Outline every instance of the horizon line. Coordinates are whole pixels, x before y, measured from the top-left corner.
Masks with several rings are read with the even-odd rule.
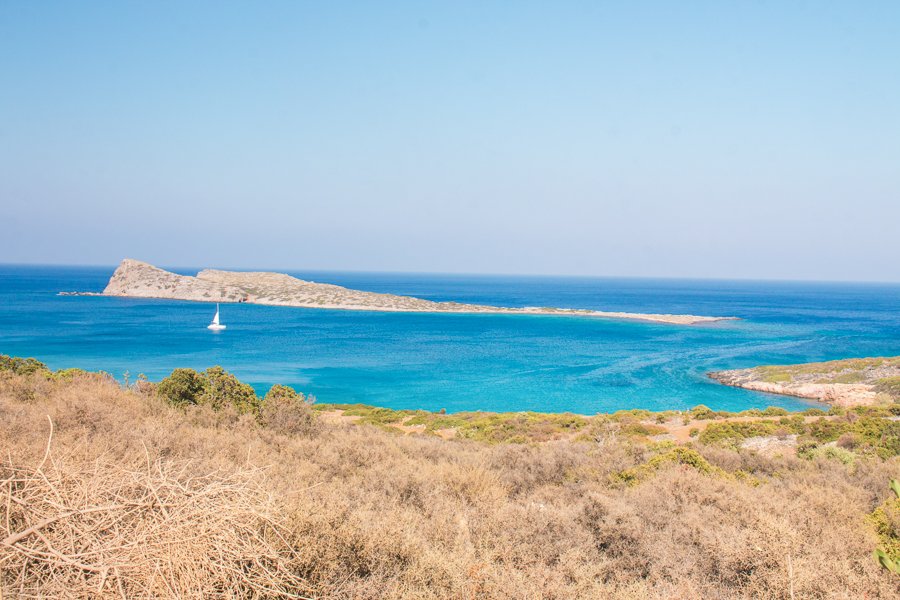
[[[846,284],[879,285],[900,286],[900,281],[878,280],[803,279],[778,278],[737,277],[691,276],[639,275],[561,274],[446,271],[393,270],[335,269],[283,267],[241,267],[207,266],[203,267],[179,265],[162,267],[148,262],[159,268],[184,271],[209,269],[226,270],[241,272],[282,272],[286,274],[303,272],[310,273],[376,274],[461,276],[480,277],[498,277],[598,279],[697,281],[714,281],[772,283]],[[119,264],[80,263],[0,262],[0,266],[27,267],[110,268],[113,272]]]

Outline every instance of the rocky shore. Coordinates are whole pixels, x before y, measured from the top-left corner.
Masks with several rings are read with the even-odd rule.
[[[900,357],[876,357],[778,366],[765,366],[708,373],[708,376],[726,385],[758,391],[812,399],[843,407],[889,403],[900,399]]]
[[[124,259],[115,271],[102,294],[109,296],[155,298],[224,303],[245,302],[257,304],[313,308],[378,311],[556,315],[561,316],[584,316],[636,320],[670,324],[691,325],[732,319],[736,317],[716,317],[689,315],[629,313],[546,307],[532,308],[512,308],[449,302],[436,302],[413,297],[355,290],[336,285],[302,280],[285,274],[270,272],[238,272],[215,270],[202,270],[195,277],[176,274],[137,260]]]

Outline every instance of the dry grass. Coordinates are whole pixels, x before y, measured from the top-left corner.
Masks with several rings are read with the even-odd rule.
[[[783,598],[888,598],[899,592],[897,579],[874,563],[871,553],[878,541],[866,517],[889,497],[886,481],[900,472],[898,459],[866,458],[849,465],[828,459],[766,458],[752,452],[700,445],[695,447],[712,468],[705,472],[677,461],[652,461],[663,449],[629,437],[604,437],[602,443],[574,439],[515,445],[397,435],[369,425],[321,424],[302,435],[285,435],[243,415],[201,407],[179,409],[96,377],[76,376],[65,382],[0,372],[0,502],[0,587],[6,597],[277,597],[281,594],[336,598]],[[635,486],[616,483],[615,474],[647,464],[654,465]],[[55,430],[48,454],[49,416]]]
[[[2,564],[8,586],[17,596],[86,597],[97,595],[184,597],[190,595],[244,596],[248,593],[293,597],[303,582],[282,567],[293,552],[283,537],[284,529],[274,520],[271,499],[256,483],[254,470],[238,470],[232,473],[189,477],[186,465],[158,460],[137,471],[98,461],[90,466],[55,461],[50,453],[36,468],[8,465],[0,470],[3,488],[0,500],[6,505],[0,543],[8,548]]]

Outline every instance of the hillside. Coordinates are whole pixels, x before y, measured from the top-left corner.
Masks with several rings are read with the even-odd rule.
[[[268,272],[236,272],[216,270],[202,270],[195,276],[186,276],[172,273],[133,259],[124,259],[112,276],[102,295],[112,296],[157,298],[212,302],[245,302],[257,304],[312,308],[379,311],[514,314],[532,314],[562,316],[581,316],[639,320],[662,323],[688,325],[732,319],[734,317],[713,317],[689,315],[653,314],[600,311],[546,307],[534,308],[510,308],[449,302],[437,302],[406,296],[353,290],[341,286],[302,280],[285,274]]]
[[[510,598],[896,598],[898,580],[871,557],[876,546],[900,553],[900,510],[887,485],[899,470],[900,433],[890,411],[843,413],[811,418],[800,453],[763,453],[738,447],[734,437],[759,435],[759,423],[699,410],[682,421],[712,420],[700,436],[680,444],[659,440],[654,423],[676,416],[635,412],[585,418],[562,415],[419,415],[420,430],[394,410],[325,407],[315,412],[293,391],[278,385],[262,400],[222,369],[178,370],[157,386],[142,380],[124,389],[106,375],[73,370],[52,372],[39,363],[2,357],[0,373],[0,590],[3,597]],[[804,417],[786,416],[767,423],[800,432]],[[355,412],[357,421],[333,417],[340,410]],[[458,433],[446,440],[437,433],[450,429]]]

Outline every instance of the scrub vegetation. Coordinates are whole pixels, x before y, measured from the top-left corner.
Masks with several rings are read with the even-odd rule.
[[[106,374],[49,370],[38,362],[0,357],[0,588],[3,597],[113,597],[564,598],[896,598],[899,581],[874,551],[896,561],[900,540],[897,499],[886,483],[900,472],[893,407],[797,414],[724,414],[700,408],[692,413],[625,411],[611,415],[449,414],[312,404],[293,389],[277,385],[261,400],[223,369],[178,370],[162,382],[122,386]],[[741,439],[797,436],[798,452],[770,455],[742,448]]]
[[[775,382],[791,381],[801,377],[808,377],[819,383],[856,383],[870,380],[868,374],[874,371],[900,368],[900,357],[875,357],[871,358],[847,359],[823,362],[792,365],[764,366],[756,368],[766,381]]]

